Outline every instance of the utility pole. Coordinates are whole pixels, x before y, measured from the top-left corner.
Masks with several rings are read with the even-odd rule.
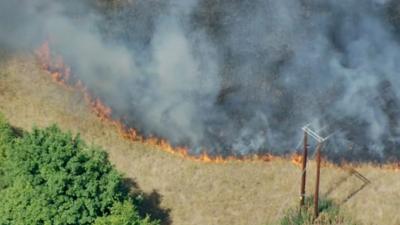
[[[322,129],[315,131],[310,128],[310,124],[309,124],[305,126],[301,129],[305,132],[304,143],[304,152],[305,158],[307,155],[307,135],[311,136],[311,137],[317,141],[316,154],[316,164],[317,169],[316,174],[316,179],[314,197],[314,215],[316,219],[319,215],[319,196],[320,178],[321,156],[321,150],[324,144],[334,132],[328,135],[329,136],[322,137],[319,133]],[[302,183],[301,192],[302,194],[306,191],[303,192],[303,188],[305,189],[305,177],[306,157],[303,162],[303,168]],[[303,198],[300,204],[301,206],[304,204]],[[302,195],[302,199],[303,197],[305,195]],[[304,186],[303,187],[303,182],[304,182]]]
[[[316,150],[316,161],[317,165],[316,180],[315,190],[314,197],[314,213],[316,219],[319,215],[319,194],[320,176],[321,157],[321,150],[323,143],[319,143]]]
[[[304,206],[305,200],[305,195],[306,177],[306,168],[307,164],[308,146],[308,135],[306,131],[304,131],[304,138],[303,142],[304,146],[303,152],[302,169],[301,185],[300,202],[300,208]]]

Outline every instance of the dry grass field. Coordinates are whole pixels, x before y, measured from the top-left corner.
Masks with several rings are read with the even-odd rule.
[[[46,73],[38,69],[32,56],[24,56],[1,60],[0,73],[0,110],[13,125],[27,130],[35,125],[41,127],[56,123],[65,130],[70,130],[74,133],[79,132],[87,142],[101,147],[108,151],[110,159],[117,169],[136,183],[140,189],[152,196],[155,203],[160,199],[160,207],[169,211],[170,224],[179,225],[252,225],[275,224],[287,209],[296,205],[298,200],[300,169],[289,161],[277,160],[270,162],[233,162],[220,164],[193,162],[161,151],[155,147],[136,142],[131,142],[120,137],[112,125],[102,122],[92,113],[79,93],[64,89],[54,83]],[[363,183],[345,169],[337,168],[323,168],[321,174],[321,193],[335,200],[347,214],[361,224],[388,225],[400,225],[400,172],[379,169],[366,165],[356,169],[370,180],[370,184],[361,189]],[[313,188],[314,164],[310,162],[307,192],[311,193]]]

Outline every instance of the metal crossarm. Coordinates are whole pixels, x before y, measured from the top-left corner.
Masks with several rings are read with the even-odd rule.
[[[333,134],[328,135],[327,137],[323,137],[318,134],[318,133],[314,131],[309,128],[310,124],[308,124],[301,129],[320,143],[324,142]]]

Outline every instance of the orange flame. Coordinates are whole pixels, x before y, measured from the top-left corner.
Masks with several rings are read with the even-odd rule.
[[[44,44],[37,49],[36,53],[37,57],[42,68],[43,69],[49,72],[54,82],[58,83],[60,85],[64,88],[70,90],[72,90],[68,83],[71,77],[71,71],[69,67],[64,64],[62,57],[58,56],[56,58],[53,62],[52,58],[49,45],[49,42],[45,42]]]
[[[76,80],[75,84],[72,83],[71,69],[64,62],[61,56],[57,56],[53,59],[48,40],[35,51],[38,61],[38,62],[43,70],[47,71],[55,82],[64,88],[71,91],[78,91],[83,95],[86,102],[101,121],[108,123],[115,127],[120,136],[131,141],[139,141],[147,145],[154,146],[163,151],[182,158],[194,161],[208,163],[217,163],[238,162],[249,161],[254,162],[261,161],[268,162],[274,160],[286,160],[290,158],[292,163],[297,166],[301,167],[303,160],[301,154],[294,154],[290,156],[277,156],[269,154],[259,155],[258,154],[238,157],[232,156],[225,157],[221,156],[213,156],[203,153],[197,156],[190,155],[187,147],[173,147],[168,141],[164,139],[153,137],[146,138],[140,135],[135,129],[127,127],[120,121],[112,118],[112,109],[106,105],[98,98],[93,97],[88,89],[80,80]],[[377,166],[373,164],[373,166],[390,170],[400,171],[400,162]],[[338,166],[324,159],[323,160],[322,165],[325,167],[338,167]],[[351,165],[349,162],[345,164],[349,166],[357,167],[357,165]]]
[[[302,166],[303,160],[303,156],[299,154],[293,154],[291,157],[291,162],[295,165],[301,168]]]

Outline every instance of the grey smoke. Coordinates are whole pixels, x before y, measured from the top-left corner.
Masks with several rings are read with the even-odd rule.
[[[397,7],[400,16],[400,6],[395,1],[375,0],[282,0],[278,1],[268,0],[240,1],[184,0],[158,1],[154,0],[118,1],[112,7],[103,7],[106,1],[97,0],[77,1],[24,0],[12,1],[0,1],[0,46],[15,49],[33,49],[47,38],[54,54],[61,54],[73,70],[75,76],[86,84],[93,93],[113,108],[113,116],[138,129],[145,135],[155,135],[169,139],[173,144],[189,146],[194,155],[206,150],[211,154],[234,155],[269,152],[282,153],[293,151],[301,136],[301,127],[312,121],[316,129],[327,126],[336,131],[326,150],[332,159],[371,160],[392,160],[400,158],[399,102],[400,92],[398,88],[400,84],[399,68],[400,52],[399,21],[396,17]]]

